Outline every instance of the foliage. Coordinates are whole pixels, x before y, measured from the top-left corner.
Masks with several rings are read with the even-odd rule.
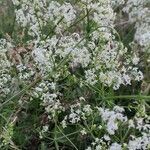
[[[126,1],[122,0],[58,0],[54,1],[48,0],[13,0],[11,1],[1,1],[2,6],[0,12],[0,97],[0,149],[5,150],[13,149],[18,150],[48,150],[46,149],[67,150],[135,150],[142,149],[146,150],[150,148],[150,126],[149,107],[150,100],[149,91],[150,87],[149,80],[149,50],[150,46],[149,9],[149,2],[146,0],[130,0]]]

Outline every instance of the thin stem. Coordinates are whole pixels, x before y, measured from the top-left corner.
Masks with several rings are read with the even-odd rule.
[[[74,144],[62,131],[59,127],[58,125],[57,127],[59,130],[64,136],[73,146],[76,150],[78,150],[78,149]]]
[[[80,132],[80,130],[69,134],[67,134],[64,136],[62,136],[56,139],[58,140],[62,139],[67,136],[67,137],[78,133]]]
[[[54,118],[55,125],[54,132],[54,141],[56,150],[59,150],[59,146],[57,142],[57,133],[56,135],[57,131],[57,116],[56,119]]]
[[[23,94],[28,90],[34,86],[34,85],[42,79],[38,78],[36,80],[32,82],[29,86],[27,86],[22,90],[14,95],[10,98],[0,105],[0,109],[6,104],[10,101]]]
[[[67,28],[62,32],[62,35],[67,31],[73,27],[77,24],[79,23],[86,18],[89,13],[91,13],[91,9],[90,11],[89,9],[88,14],[85,15],[78,20]],[[60,36],[56,44],[57,45],[58,45],[60,40],[62,37]]]
[[[117,96],[106,97],[103,99],[139,99],[150,100],[150,96],[138,95],[121,95]]]
[[[59,24],[60,23],[61,23],[64,18],[64,16],[60,18],[57,23],[52,29],[51,31],[50,29],[50,31],[46,36],[44,39],[45,41],[51,34],[52,31],[53,33],[55,29]]]
[[[89,41],[90,36],[89,38],[90,28],[90,24],[89,11],[87,7],[86,8],[87,20],[86,30],[87,36],[86,36]]]

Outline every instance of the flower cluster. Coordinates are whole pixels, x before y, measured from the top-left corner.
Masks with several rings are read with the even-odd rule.
[[[67,128],[69,124],[80,126],[78,127],[81,128],[81,132],[80,130],[82,136],[89,136],[91,133],[94,141],[90,143],[92,144],[85,150],[100,150],[103,148],[110,150],[122,150],[123,148],[128,149],[135,149],[133,150],[140,149],[147,149],[149,145],[150,140],[149,131],[150,128],[148,116],[146,115],[142,117],[141,117],[137,115],[133,118],[132,119],[128,119],[128,117],[124,115],[125,111],[123,107],[118,106],[114,106],[113,110],[111,110],[107,108],[99,107],[95,107],[95,108],[89,105],[85,105],[83,101],[79,102],[70,106],[69,111],[70,109],[70,114],[66,115],[61,123],[63,128]],[[123,132],[122,133],[123,136],[119,138],[120,137],[117,138],[119,132]],[[91,125],[91,116],[93,116],[92,123]],[[83,123],[83,127],[78,124]],[[124,130],[120,129],[124,127]],[[127,137],[131,137],[127,139],[126,140]],[[95,122],[96,120],[96,124],[94,124]],[[114,143],[111,142],[113,141]]]
[[[129,14],[129,20],[131,23],[135,23],[136,32],[134,38],[135,40],[140,46],[149,47],[150,41],[150,26],[149,28],[150,18],[149,20],[150,16],[149,1],[145,0],[128,0],[125,7],[124,6],[123,11]]]
[[[8,56],[7,54],[9,50],[13,47],[11,43],[6,41],[5,39],[0,39],[0,94],[3,98],[4,97],[8,94],[10,93],[10,88],[9,90],[10,83],[12,79],[11,75],[10,74],[11,69],[12,65],[10,61],[8,60]]]
[[[93,149],[98,150],[104,149],[113,150],[130,149],[128,150],[145,149],[149,149],[150,133],[149,119],[145,111],[143,115],[136,113],[130,120],[125,109],[119,106],[113,100],[113,96],[119,91],[121,86],[125,87],[143,79],[143,75],[138,66],[140,59],[138,53],[127,48],[123,43],[120,36],[115,27],[116,15],[115,9],[119,6],[125,4],[123,11],[129,14],[129,21],[135,24],[136,29],[135,38],[139,45],[147,48],[150,42],[149,11],[147,7],[148,3],[146,0],[114,0],[64,0],[66,1],[58,0],[53,1],[49,0],[12,0],[15,8],[16,22],[18,29],[22,33],[20,43],[16,39],[20,39],[20,35],[16,35],[16,38],[0,39],[0,94],[4,100],[13,93],[20,93],[15,97],[16,99],[23,93],[21,100],[24,101],[28,99],[28,103],[35,100],[40,103],[41,110],[47,117],[45,122],[42,122],[42,130],[39,135],[41,139],[45,137],[53,130],[49,124],[54,125],[56,142],[63,137],[58,137],[57,129],[61,132],[60,135],[62,135],[75,147],[71,140],[68,140],[71,135],[64,136],[65,129],[73,126],[75,130],[79,129],[77,135],[86,140],[84,149],[89,150]],[[110,100],[109,93],[113,102],[107,101],[107,95]]]
[[[84,2],[82,3],[76,2],[74,7],[69,3],[65,3],[62,5],[57,2],[52,1],[51,3],[47,4],[46,1],[41,1],[32,3],[29,1],[25,1],[20,4],[17,3],[21,8],[16,10],[17,22],[23,26],[29,26],[29,35],[33,36],[34,45],[32,53],[35,61],[38,65],[38,67],[44,74],[47,70],[51,72],[59,63],[60,59],[65,59],[67,56],[67,62],[72,66],[76,66],[81,65],[85,70],[85,78],[89,84],[94,84],[98,81],[107,86],[113,86],[114,89],[118,89],[121,84],[130,84],[131,80],[136,76],[138,80],[142,79],[142,75],[140,71],[133,67],[128,65],[132,63],[132,61],[127,56],[127,50],[120,41],[118,43],[115,39],[116,30],[112,28],[114,27],[115,14],[108,0],[107,2],[102,1],[96,2]],[[82,29],[77,29],[79,30],[70,34],[67,30],[67,26],[68,28],[79,21],[75,18],[78,14],[77,11],[80,11],[83,16],[83,18],[86,18],[84,22],[81,20],[79,23],[80,26],[87,26],[85,31]],[[44,27],[49,25],[50,22],[53,26],[48,28],[51,30],[50,34],[41,33]],[[93,27],[89,26],[87,21],[91,21],[93,23]],[[41,20],[43,15],[47,16]],[[84,10],[83,15],[82,13],[82,9]],[[87,38],[84,34],[87,34]]]

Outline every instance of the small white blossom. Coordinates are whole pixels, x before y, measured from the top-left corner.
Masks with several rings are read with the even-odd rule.
[[[84,129],[80,131],[82,135],[86,135],[87,133],[85,129]]]
[[[122,150],[122,146],[120,144],[116,143],[112,143],[109,149],[110,150]]]

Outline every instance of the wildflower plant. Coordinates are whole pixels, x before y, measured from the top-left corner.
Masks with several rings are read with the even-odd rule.
[[[135,41],[138,41],[140,46],[148,47],[148,33],[142,30],[149,30],[147,22],[146,29],[141,25],[142,20],[134,18],[135,13],[138,18],[140,14],[134,12],[135,6],[132,0],[127,2],[114,0],[58,0],[54,1],[48,0],[12,0],[15,16],[15,23],[12,34],[3,34],[0,40],[0,100],[1,124],[0,149],[58,149],[95,150],[125,150],[148,149],[150,140],[150,131],[148,110],[150,97],[141,93],[139,88],[133,90],[133,86],[142,82],[144,75],[139,64],[140,60],[139,55],[140,53],[133,48],[129,49],[122,41],[121,37],[116,28],[117,13],[116,8],[124,6],[123,11],[129,13],[129,20],[136,23]],[[142,1],[137,1],[137,7],[141,7],[141,2],[146,12],[148,12],[147,3]],[[147,38],[139,36],[144,32]],[[145,19],[148,23],[148,15],[145,15]]]

